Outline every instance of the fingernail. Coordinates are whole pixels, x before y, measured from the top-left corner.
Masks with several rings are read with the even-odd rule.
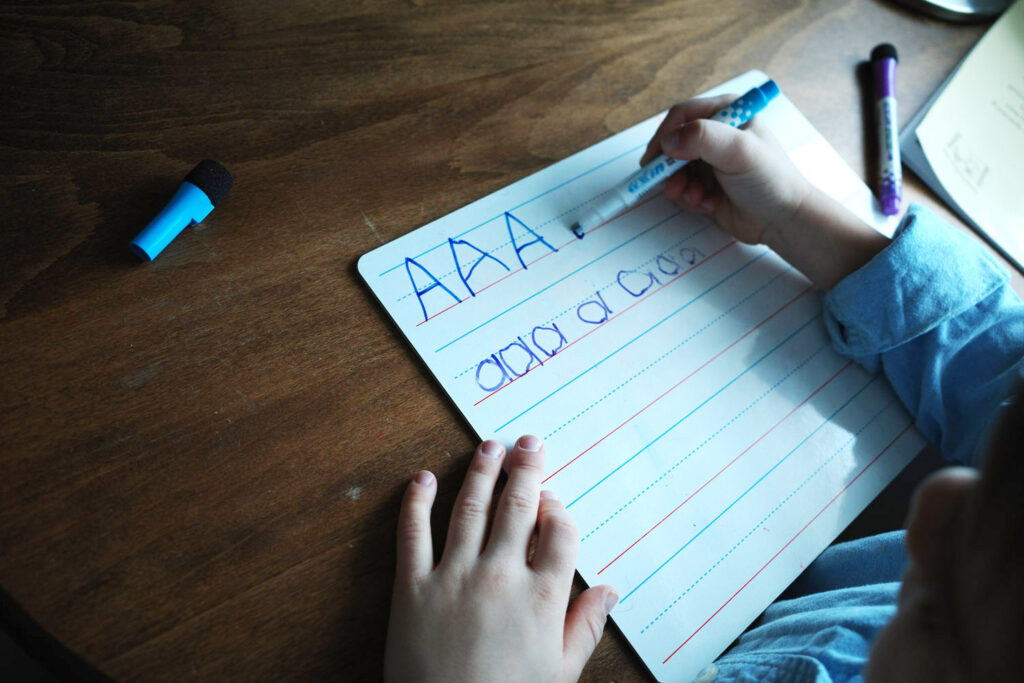
[[[662,139],[662,147],[664,151],[674,150],[679,144],[679,132],[674,132]]]
[[[709,211],[712,209],[712,202],[708,199],[703,199],[699,205],[701,209]]]
[[[542,490],[539,495],[542,500],[549,500],[559,502],[559,498],[553,491],[547,490]]]
[[[484,441],[480,449],[482,454],[488,457],[497,458],[501,456],[504,450],[500,443],[493,441]]]
[[[527,435],[520,438],[517,443],[520,449],[531,452],[537,452],[541,447],[542,443],[540,439],[531,435]]]
[[[415,482],[419,485],[425,486],[431,484],[433,480],[433,475],[428,471],[422,471],[417,474],[415,478]]]
[[[606,594],[605,603],[605,609],[606,615],[609,614],[617,603],[619,599],[618,595],[614,591],[610,591],[610,592]]]

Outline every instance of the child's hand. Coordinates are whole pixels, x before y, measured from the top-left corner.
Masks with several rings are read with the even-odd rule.
[[[608,612],[618,598],[609,586],[593,587],[580,595],[566,614],[579,538],[578,530],[560,502],[551,495],[540,493],[544,454],[539,438],[524,435],[509,456],[508,481],[498,503],[488,535],[492,494],[506,452],[498,442],[488,441],[478,446],[453,510],[446,545],[440,563],[434,564],[429,515],[436,492],[436,479],[428,472],[421,472],[407,489],[399,519],[397,568],[385,658],[385,678],[390,681],[576,681],[600,638]]]
[[[666,181],[664,194],[685,210],[709,215],[722,227],[741,241],[754,244],[768,241],[767,232],[791,222],[812,187],[787,156],[770,132],[761,127],[755,117],[744,131],[707,118],[736,99],[735,94],[711,98],[695,99],[673,106],[648,145],[641,164],[662,153],[674,158],[693,161]]]
[[[867,262],[890,243],[888,239],[816,187],[801,174],[765,126],[755,117],[744,131],[703,117],[710,116],[733,100],[733,96],[690,100],[671,109],[648,146],[641,164],[662,153],[674,158],[693,161],[666,181],[664,193],[686,211],[710,215],[719,225],[743,243],[764,243],[808,277],[819,289],[827,290]]]

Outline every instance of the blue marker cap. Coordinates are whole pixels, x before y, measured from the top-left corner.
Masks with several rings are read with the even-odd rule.
[[[770,101],[780,94],[780,89],[774,80],[770,79],[765,82],[765,83],[758,87],[758,89],[766,99],[768,101]]]
[[[763,84],[752,88],[739,98],[708,118],[722,122],[734,127],[739,127],[743,125],[760,112],[781,92],[774,81],[770,79]]]
[[[145,261],[152,261],[184,228],[202,221],[228,192],[233,182],[231,175],[220,163],[205,159],[192,169],[168,204],[131,242],[130,247],[135,254]]]

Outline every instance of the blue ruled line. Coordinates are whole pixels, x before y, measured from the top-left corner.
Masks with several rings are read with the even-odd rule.
[[[490,222],[503,217],[506,211],[512,212],[572,182],[624,157],[646,146],[646,142],[611,158],[602,163],[539,194],[476,225],[457,235],[452,239],[458,239]],[[447,245],[447,242],[442,242],[413,257],[417,259],[436,249]],[[380,273],[378,278],[404,265],[404,261]]]
[[[715,225],[709,222],[705,227],[676,242],[666,249],[636,266],[633,270],[637,270],[655,261],[667,252],[671,251],[711,228]],[[594,295],[589,295],[575,302],[571,305],[537,326],[544,327],[551,325],[556,320],[591,299]],[[478,361],[474,363],[456,375],[452,379],[457,379],[478,367]],[[606,284],[596,289],[595,293],[599,293],[618,284],[616,279],[612,279]],[[674,276],[661,287],[667,286],[686,273],[684,272]],[[688,264],[694,267],[700,263]],[[781,277],[781,272],[777,277]]]
[[[739,273],[768,254],[766,250],[708,288],[633,338],[554,390],[501,425],[493,431],[498,432],[533,409],[594,369],[686,308],[718,286]]]
[[[662,472],[657,478],[642,489],[581,539],[581,544],[638,500],[682,464],[712,441],[732,424],[780,386],[813,359],[823,350],[832,346],[827,340],[823,345],[789,371],[752,402],[722,425],[708,437],[676,462],[668,469]]]
[[[657,222],[646,229],[594,259],[543,288],[533,294],[483,322],[435,350],[435,353],[439,352],[465,337],[514,309],[568,278],[572,276],[596,262],[658,227],[682,213],[680,210]]]
[[[640,630],[641,635],[649,629],[667,613],[688,593],[714,570],[733,552],[757,531],[773,515],[780,509],[809,482],[852,443],[866,429],[873,424],[881,414],[897,401],[894,397],[879,410],[824,461],[798,486],[771,510],[737,542],[686,589],[672,601],[653,619],[645,627]]]
[[[711,395],[692,410],[674,423],[642,448],[627,459],[575,499],[566,505],[566,510],[573,505],[630,462],[675,428],[702,407],[756,366],[770,355],[811,324],[822,316],[819,312],[771,349],[763,355],[756,361]]]
[[[868,382],[849,398],[827,418],[772,467],[698,532],[621,599],[620,604],[626,600],[695,540],[754,488],[785,461],[814,435],[826,425],[844,408],[848,405],[878,378],[878,374],[870,378]]]

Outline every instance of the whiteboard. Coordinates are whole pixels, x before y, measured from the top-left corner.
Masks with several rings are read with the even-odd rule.
[[[587,584],[611,583],[621,598],[610,616],[658,680],[690,680],[729,645],[893,478],[925,444],[883,376],[870,375],[832,350],[822,320],[821,300],[808,281],[765,247],[740,244],[705,218],[686,214],[658,194],[578,239],[569,229],[579,211],[634,171],[664,112],[370,252],[359,260],[358,271],[481,440],[495,438],[510,447],[521,434],[532,433],[545,440],[548,456],[544,485],[562,499],[582,531],[578,570]],[[878,211],[872,193],[782,93],[759,115],[806,176],[879,230],[891,236],[895,224]],[[705,94],[743,93],[769,78],[753,70]]]

